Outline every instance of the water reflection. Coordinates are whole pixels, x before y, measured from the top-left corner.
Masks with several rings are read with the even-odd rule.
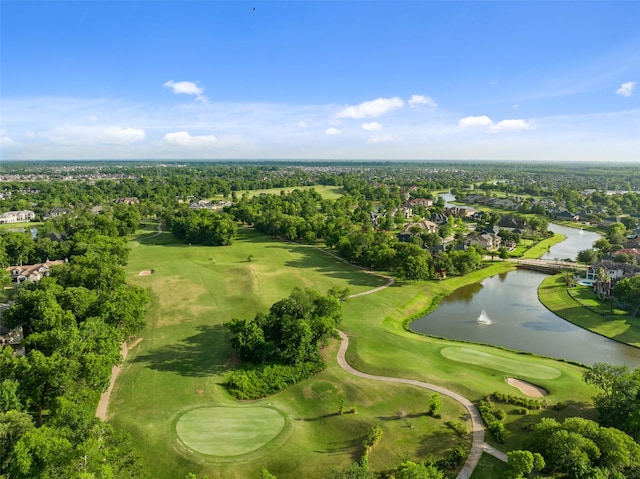
[[[461,288],[442,300],[435,312],[413,322],[410,326],[413,330],[441,337],[506,347],[512,349],[589,364],[604,362],[635,367],[640,365],[640,349],[624,345],[582,329],[564,320],[545,308],[538,300],[537,289],[545,275],[533,271],[519,270],[508,273],[504,279],[499,276],[487,278],[478,285],[471,285]],[[490,327],[479,323],[478,319],[484,310],[491,323]]]

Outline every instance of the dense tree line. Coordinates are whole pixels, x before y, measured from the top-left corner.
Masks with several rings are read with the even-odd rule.
[[[95,417],[96,408],[100,394],[107,388],[113,366],[121,360],[119,343],[142,328],[147,294],[141,287],[126,285],[123,267],[127,260],[126,244],[122,238],[101,235],[92,230],[77,230],[69,241],[69,262],[52,267],[51,275],[36,283],[22,284],[17,290],[14,304],[2,314],[7,327],[23,327],[25,355],[16,355],[10,346],[0,350],[0,477],[31,479],[59,477],[86,479],[147,477],[133,453],[129,439]]]

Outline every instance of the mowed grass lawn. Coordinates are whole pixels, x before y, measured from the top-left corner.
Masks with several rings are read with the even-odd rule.
[[[335,467],[346,466],[362,454],[362,443],[373,424],[381,422],[384,438],[371,454],[370,465],[377,470],[390,470],[406,458],[440,457],[459,443],[471,444],[468,437],[460,437],[444,424],[448,420],[458,420],[467,425],[462,406],[445,399],[442,420],[425,415],[430,392],[413,387],[374,382],[346,375],[335,362],[338,343],[334,340],[323,350],[328,366],[324,372],[277,395],[254,402],[236,402],[222,386],[230,371],[238,365],[227,342],[223,324],[232,318],[249,318],[290,293],[294,286],[311,287],[323,293],[332,286],[348,287],[352,295],[385,284],[384,280],[336,260],[312,247],[276,241],[244,229],[231,247],[190,246],[175,242],[169,232],[151,238],[156,225],[151,225],[131,242],[128,280],[148,289],[151,299],[143,341],[133,349],[116,384],[109,410],[114,426],[131,433],[154,478],[181,478],[189,471],[221,478],[257,478],[263,466],[280,478],[319,478]],[[523,365],[523,377],[551,391],[549,403],[564,402],[569,406],[560,412],[548,410],[544,414],[562,417],[577,413],[590,414],[589,398],[594,392],[581,382],[581,367],[484,346],[465,345],[465,354],[448,359],[446,348],[459,348],[462,344],[418,335],[404,330],[403,321],[431,307],[434,300],[461,286],[512,267],[506,263],[495,263],[483,272],[439,282],[400,283],[379,292],[345,301],[342,329],[352,337],[347,359],[356,367],[369,373],[418,379],[446,386],[475,401],[494,391],[518,394],[503,378],[516,375],[518,361]],[[237,408],[249,417],[261,408],[269,408],[285,419],[280,433],[271,428],[266,441],[248,429],[246,450],[233,443],[224,458],[215,452],[220,450],[207,444],[206,427],[200,430],[193,411],[207,411],[217,418],[215,408]],[[518,448],[523,440],[522,426],[537,420],[538,412],[525,417],[509,415],[507,421],[514,432],[503,449]],[[222,427],[208,422],[212,440],[225,427],[236,425],[242,414],[222,414]],[[356,414],[336,414],[342,401],[346,411],[355,406]],[[468,362],[474,350],[483,361]],[[510,364],[509,374],[494,365]],[[140,271],[153,269],[153,275],[139,276]]]
[[[561,317],[581,327],[610,338],[635,346],[640,348],[640,318],[631,316],[624,311],[616,308],[611,308],[609,304],[598,300],[590,287],[579,285],[568,290],[564,281],[564,274],[544,278],[539,290],[539,297],[542,303]]]
[[[326,199],[334,200],[344,195],[343,187],[337,186],[313,185],[311,186],[298,186],[251,190],[242,190],[236,191],[236,197],[241,198],[245,193],[250,198],[262,194],[279,194],[283,191],[289,193],[294,190],[306,190],[313,189]]]

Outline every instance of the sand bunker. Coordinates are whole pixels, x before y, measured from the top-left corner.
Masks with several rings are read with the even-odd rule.
[[[546,390],[528,382],[513,378],[506,378],[508,384],[515,387],[519,389],[522,393],[531,397],[542,397],[548,395],[548,393]]]
[[[146,276],[150,275],[154,273],[154,270],[150,269],[151,270],[144,270],[139,272],[139,276]]]

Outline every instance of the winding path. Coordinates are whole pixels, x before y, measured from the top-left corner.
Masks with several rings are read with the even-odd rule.
[[[392,377],[373,375],[359,371],[350,366],[346,360],[346,353],[349,344],[349,340],[346,334],[342,331],[338,331],[342,341],[337,356],[337,360],[342,369],[351,374],[358,377],[371,380],[412,385],[437,392],[443,395],[451,398],[463,405],[469,413],[472,423],[472,445],[471,450],[467,459],[459,473],[456,479],[469,479],[478,463],[483,452],[486,452],[504,462],[506,462],[507,458],[506,454],[496,449],[488,444],[484,441],[484,428],[480,413],[473,403],[464,397],[452,391],[437,385],[416,380]]]

